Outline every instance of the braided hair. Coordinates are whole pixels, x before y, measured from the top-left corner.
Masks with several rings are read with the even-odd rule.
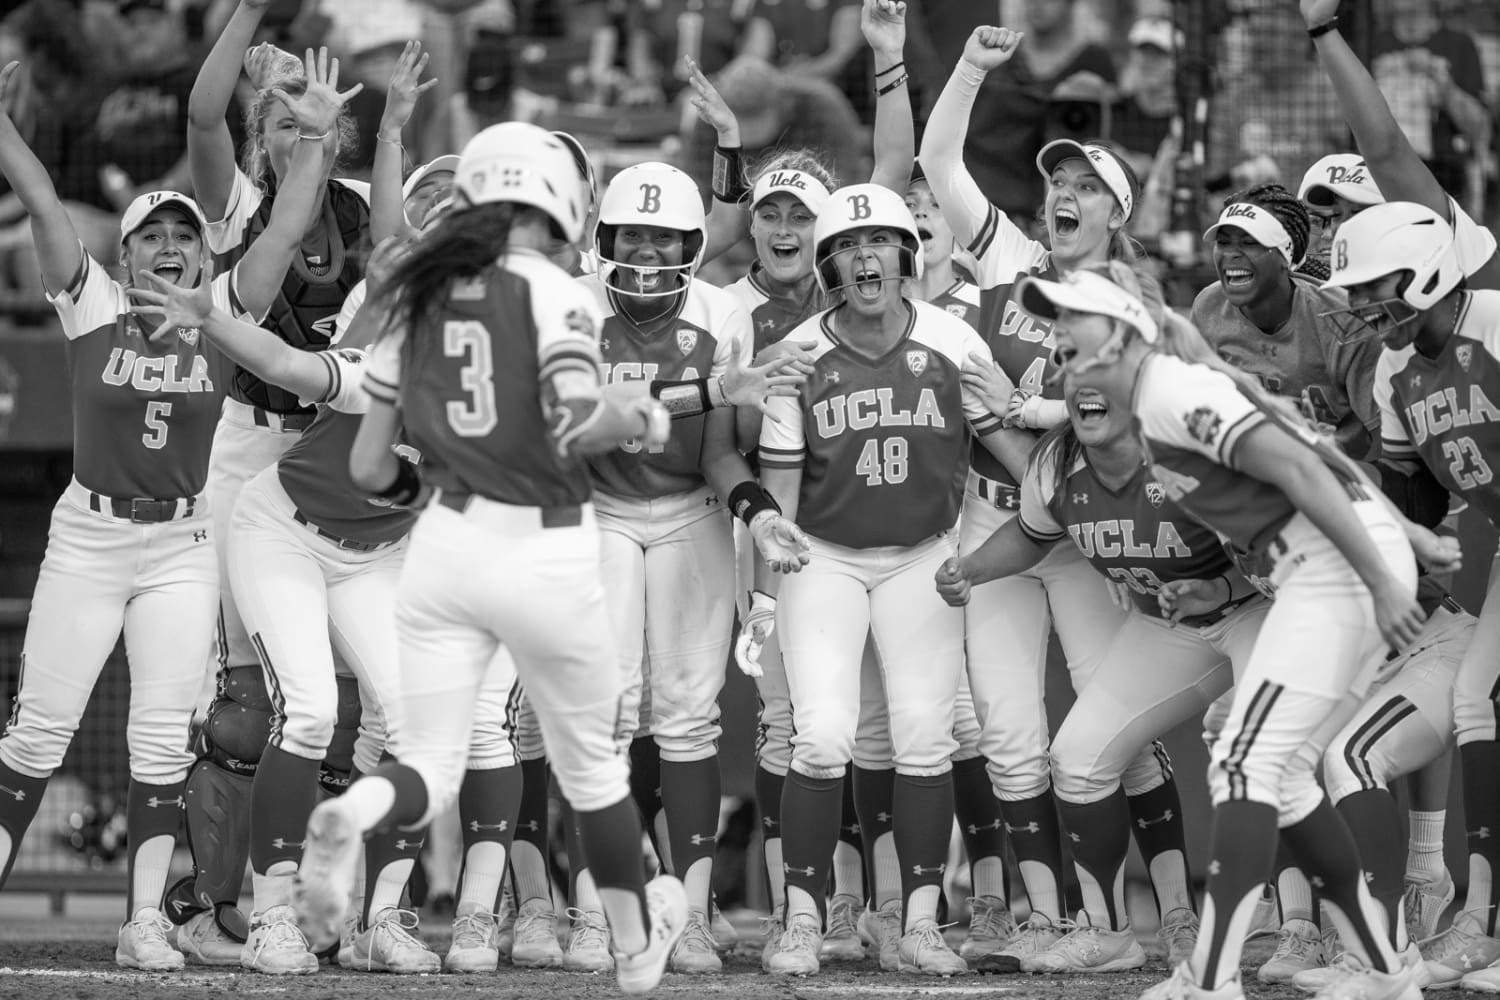
[[[1301,268],[1305,262],[1311,236],[1311,219],[1305,204],[1291,191],[1281,184],[1267,183],[1253,186],[1230,196],[1224,203],[1224,207],[1236,203],[1250,203],[1267,211],[1279,221],[1292,240],[1292,268]]]

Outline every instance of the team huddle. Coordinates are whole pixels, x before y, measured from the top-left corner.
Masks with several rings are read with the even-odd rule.
[[[1279,935],[1257,978],[1338,999],[1408,1000],[1427,987],[1500,993],[1496,894],[1498,601],[1469,615],[1443,587],[1464,556],[1447,526],[1462,503],[1500,519],[1500,305],[1493,238],[1437,186],[1337,28],[1337,0],[1301,0],[1310,35],[1359,147],[1314,163],[1296,192],[1270,183],[1234,194],[1203,238],[1217,275],[1185,317],[1168,308],[1128,225],[1143,193],[1131,167],[1108,143],[1060,139],[1040,150],[1046,244],[1031,239],[982,195],[961,155],[976,92],[1023,40],[1008,28],[975,29],[916,149],[903,60],[905,4],[864,0],[878,99],[872,177],[837,179],[810,149],[742,163],[736,118],[694,66],[695,107],[717,134],[711,208],[685,173],[659,161],[627,167],[600,189],[588,151],[570,135],[504,122],[404,177],[400,134],[421,99],[426,58],[412,42],[394,69],[369,185],[330,176],[347,125],[336,60],[247,51],[266,2],[241,0],[193,88],[189,142],[194,191],[144,194],[123,215],[118,281],[84,251],[47,173],[1,113],[0,166],[30,214],[43,277],[67,339],[75,415],[74,479],[57,503],[24,644],[22,679],[0,747],[2,881],[122,627],[131,669],[128,898],[115,959],[124,968],[176,971],[188,960],[273,974],[316,974],[322,959],[377,973],[484,973],[512,965],[615,974],[624,992],[649,992],[665,973],[716,974],[736,937],[713,901],[720,691],[732,660],[760,691],[755,787],[772,903],[761,966],[781,977],[872,954],[882,970],[924,974],[1118,972],[1148,963],[1125,906],[1124,864],[1132,835],[1151,875],[1168,972],[1150,998],[1242,998],[1241,945],[1260,929]],[[464,844],[450,950],[431,951],[402,900],[428,823],[456,807]],[[1211,748],[1208,889],[1195,898],[1177,782],[1159,737],[1199,717]],[[1460,748],[1469,854],[1467,897],[1439,931],[1456,889],[1441,854],[1450,751]],[[973,874],[967,931],[953,948],[941,922],[954,818]],[[549,781],[566,801],[568,928],[560,944],[546,837]],[[1047,645],[1055,630],[1077,700],[1055,733],[1042,706]],[[223,116],[242,63],[259,71],[249,142],[238,161]],[[756,261],[725,289],[701,281],[697,269],[749,235]],[[181,812],[186,812],[194,872],[167,885]],[[1005,852],[1014,853],[1029,915],[1014,919]],[[1068,839],[1083,909],[1066,908],[1063,839]],[[1391,782],[1410,779],[1409,850]],[[644,830],[659,862],[649,880],[639,852]],[[247,862],[254,900],[238,905]]]

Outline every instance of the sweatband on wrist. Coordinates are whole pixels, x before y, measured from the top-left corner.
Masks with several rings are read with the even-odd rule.
[[[724,147],[716,145],[713,154],[712,193],[715,199],[733,204],[742,200],[749,190],[744,180],[741,162],[741,147]]]
[[[1307,33],[1309,38],[1314,40],[1338,29],[1339,18],[1336,15],[1329,20],[1308,29]]]
[[[712,408],[707,377],[694,380],[655,380],[650,384],[650,394],[661,402],[673,419],[683,418],[698,415],[706,412]]]
[[[779,505],[775,501],[759,484],[752,480],[747,480],[737,485],[731,492],[729,499],[729,506],[733,516],[738,517],[748,526],[755,516],[764,512],[780,513]]]
[[[374,496],[398,505],[409,505],[420,493],[421,483],[416,464],[401,456],[397,456],[398,466],[396,477],[385,489],[375,492]]]

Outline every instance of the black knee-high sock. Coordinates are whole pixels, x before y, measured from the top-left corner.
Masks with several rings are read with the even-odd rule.
[[[1474,741],[1460,746],[1467,849],[1470,856],[1477,856],[1485,861],[1491,874],[1488,898],[1477,898],[1472,887],[1465,903],[1470,912],[1482,909],[1484,933],[1492,937],[1497,935],[1497,918],[1500,908],[1496,906],[1500,867],[1500,795],[1495,795],[1495,775],[1500,772],[1500,741]]]
[[[1398,951],[1406,947],[1406,939],[1401,933],[1404,884],[1405,853],[1402,842],[1402,818],[1395,797],[1387,789],[1375,788],[1354,793],[1342,799],[1336,808],[1350,831],[1366,874],[1371,895],[1384,908],[1390,942]]]
[[[909,905],[913,893],[924,887],[936,887],[941,890],[953,824],[954,796],[951,772],[926,777],[899,773],[895,774],[893,795],[894,841],[902,875],[903,914],[909,928],[913,908]]]
[[[1174,862],[1180,861],[1183,892],[1182,897],[1189,907],[1194,906],[1182,806],[1179,790],[1174,777],[1169,777],[1162,785],[1148,792],[1127,797],[1131,830],[1148,871],[1153,877],[1153,892],[1156,888],[1152,864],[1158,858],[1176,851]],[[1157,903],[1162,917],[1170,907],[1158,896]]]
[[[543,870],[548,880],[548,894],[551,894],[551,871],[549,861],[549,804],[550,770],[547,758],[520,761],[521,787],[515,825],[515,841],[531,844],[542,860]]]
[[[694,864],[703,859],[712,859],[715,853],[720,801],[720,774],[717,756],[690,762],[661,761],[661,783],[663,807],[666,813],[673,868],[678,876],[685,878]],[[711,896],[711,885],[705,885],[703,897],[689,899],[690,907],[708,912]]]
[[[635,805],[627,799],[599,811],[575,811],[581,865],[588,868],[597,888],[629,891],[639,898],[643,928],[650,934],[651,923],[645,897],[645,879],[640,857],[641,824]]]
[[[1273,805],[1234,799],[1215,806],[1210,854],[1207,896],[1211,909],[1206,909],[1202,935],[1208,935],[1209,949],[1204,968],[1195,970],[1203,987],[1215,990],[1235,975],[1254,901],[1271,872],[1276,850],[1277,810]],[[1237,912],[1243,905],[1245,913],[1236,920]]]
[[[1359,900],[1359,889],[1363,881],[1363,872],[1357,846],[1346,824],[1325,796],[1314,811],[1304,820],[1283,829],[1282,837],[1322,899],[1339,908],[1353,926],[1360,948],[1369,958],[1369,967],[1384,972],[1394,971],[1381,956],[1377,941],[1379,930],[1370,926]]]
[[[523,776],[521,767],[510,767],[466,770],[458,797],[463,852],[458,885],[463,886],[469,850],[475,844],[488,842],[500,844],[508,859],[516,824],[516,817],[523,794]],[[488,913],[499,912],[499,891],[489,902]],[[371,878],[379,870],[370,866],[369,870]],[[373,852],[367,844],[367,862]]]
[[[860,769],[856,766],[852,777],[844,781],[842,789],[841,810],[838,841],[850,847],[864,859],[863,865],[865,876],[864,896],[867,900],[874,890],[871,884],[872,861],[868,854],[863,836],[863,831],[855,801],[855,790]]]
[[[781,849],[781,810],[785,776],[775,774],[759,766],[754,774],[754,792],[761,815],[761,827],[763,841],[768,858],[778,856]],[[784,877],[778,862],[774,867],[768,863],[766,867],[768,886],[773,900],[777,899],[776,890],[784,888]]]
[[[564,837],[564,849],[569,860],[568,871],[569,880],[568,891],[569,902],[577,904],[578,899],[578,875],[586,866],[586,860],[583,852],[577,816],[569,803],[564,798],[561,805]],[[638,815],[635,822],[639,825]]]
[[[964,846],[971,868],[983,859],[994,858],[1000,859],[1003,865],[1005,846],[1004,822],[998,800],[994,795],[983,757],[954,762],[952,771],[954,787],[955,812]],[[1009,900],[1008,868],[1004,868],[1005,875],[1004,898]],[[980,895],[976,884],[975,895]]]
[[[404,860],[415,861],[425,841],[426,828],[415,831],[387,827],[373,832],[366,838],[364,855],[365,877],[365,893],[363,910],[360,916],[360,927],[368,927],[374,913],[375,889],[381,874],[388,866]]]
[[[0,827],[6,831],[10,839],[9,855],[0,860],[0,888],[7,882],[27,830],[39,807],[49,779],[27,777],[0,762]]]
[[[811,778],[792,769],[785,780],[781,812],[786,824],[783,830],[783,868],[788,889],[795,887],[805,892],[815,900],[821,920],[826,911],[825,891],[834,847],[838,839],[842,778]]]
[[[319,789],[318,782],[319,762],[291,754],[278,747],[267,745],[259,763],[251,789],[250,858],[254,873],[264,875],[273,864],[284,861],[301,863],[309,816],[318,801]]]
[[[857,766],[852,767],[852,798],[862,843],[867,897],[878,905],[877,876],[881,874],[875,846],[880,838],[894,830],[895,771],[891,769],[868,769]]]
[[[185,779],[166,785],[150,785],[131,779],[127,791],[128,883],[127,913],[133,918],[137,910],[144,906],[160,907],[162,899],[136,899],[134,881],[138,850],[154,838],[165,836],[175,838],[181,822],[185,798]]]
[[[1058,800],[1059,813],[1070,843],[1073,859],[1080,870],[1096,883],[1103,897],[1109,930],[1123,929],[1129,919],[1116,896],[1116,884],[1127,857],[1129,842],[1130,811],[1122,788],[1117,788],[1114,793],[1095,803],[1079,804]]]
[[[630,785],[631,795],[640,813],[646,835],[650,840],[664,871],[673,871],[667,863],[669,853],[658,841],[656,818],[663,808],[660,750],[653,736],[643,736],[632,741],[629,750],[631,764]]]
[[[1041,794],[1027,799],[1011,801],[999,800],[999,806],[1033,911],[1056,921],[1061,917],[1062,896],[1064,883],[1060,828],[1054,795],[1050,787]]]

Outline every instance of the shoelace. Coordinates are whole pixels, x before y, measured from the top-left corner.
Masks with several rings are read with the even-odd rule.
[[[555,933],[555,916],[550,910],[533,910],[519,915],[514,926],[515,940],[544,937]]]
[[[460,947],[490,947],[490,936],[494,930],[498,921],[498,915],[477,911],[456,916],[453,922],[453,941],[457,942],[466,937],[478,938],[477,944],[460,944]]]
[[[715,945],[706,922],[695,914],[688,922],[677,945],[678,949],[689,951],[716,951]]]
[[[821,942],[821,938],[815,921],[808,919],[794,919],[788,923],[783,935],[782,951],[809,950],[816,953]]]
[[[588,947],[592,949],[608,950],[608,938],[607,925],[597,915],[575,908],[567,908],[566,915],[570,918],[571,924],[568,946],[568,951],[576,951]]]
[[[849,937],[858,935],[855,911],[852,906],[844,905],[829,908],[827,937]]]
[[[1160,940],[1169,944],[1173,944],[1188,941],[1196,941],[1200,925],[1196,915],[1189,912],[1181,918],[1164,923],[1157,933]]]
[[[1271,960],[1306,957],[1315,942],[1291,930],[1283,929],[1280,935],[1280,939]]]
[[[271,921],[263,925],[266,932],[261,939],[260,944],[255,950],[256,959],[265,950],[276,950],[294,946],[305,952],[310,949],[306,938],[289,917],[283,917]]]
[[[137,919],[130,922],[136,929],[137,936],[145,942],[155,945],[170,947],[168,936],[172,928],[172,924],[162,915],[158,915]]]
[[[1006,953],[1035,954],[1050,946],[1041,943],[1044,936],[1050,933],[1060,935],[1064,934],[1075,925],[1072,921],[1060,920],[1053,922],[1037,922],[1029,919],[1019,925]]]
[[[1008,908],[1005,904],[998,905],[989,903],[978,897],[969,897],[967,901],[971,909],[971,915],[969,932],[971,936],[989,936],[1004,941],[1009,936],[1006,918],[1010,916]]]

